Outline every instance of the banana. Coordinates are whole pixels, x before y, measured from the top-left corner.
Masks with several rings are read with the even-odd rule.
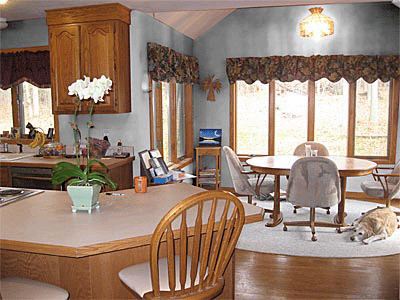
[[[37,130],[34,140],[28,145],[32,148],[34,148],[40,146],[40,147],[44,145],[46,140],[45,136],[43,132],[38,132]]]
[[[46,140],[45,134],[42,132],[40,132],[41,141],[39,145],[42,146],[45,144]]]
[[[38,146],[42,146],[43,139],[41,133],[39,132],[37,132],[36,135],[38,138]]]
[[[38,140],[36,136],[35,136],[34,140],[29,144],[29,147],[34,148],[38,146]]]

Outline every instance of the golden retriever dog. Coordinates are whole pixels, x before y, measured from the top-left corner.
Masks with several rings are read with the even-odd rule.
[[[399,226],[396,214],[390,208],[386,207],[377,207],[365,213],[360,217],[354,220],[353,224],[342,228],[342,231],[354,231],[350,236],[350,241],[361,241],[365,244],[368,244],[374,241],[386,239],[386,238],[391,236]]]

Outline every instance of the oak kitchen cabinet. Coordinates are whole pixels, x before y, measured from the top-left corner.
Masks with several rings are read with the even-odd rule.
[[[112,88],[109,94],[104,97],[104,102],[99,102],[94,108],[94,113],[125,113],[131,111],[130,69],[130,44],[129,39],[130,9],[117,3],[49,10],[45,12],[48,27],[51,68],[51,82],[53,106],[53,114],[74,114],[75,97],[67,94],[69,85],[79,79],[83,79],[84,75],[93,79],[104,75],[112,80]],[[81,101],[80,113],[89,113],[89,101]]]
[[[10,171],[8,167],[0,166],[0,186],[3,187],[11,187],[12,185],[11,180]]]
[[[75,164],[76,162],[75,158],[68,158],[60,157],[54,158],[32,157],[28,157],[22,159],[10,161],[0,160],[0,186],[5,187],[9,186],[23,188],[33,188],[49,190],[56,189],[61,189],[61,186],[55,186],[51,184],[52,176],[52,168],[59,162],[63,161]],[[118,184],[118,190],[129,189],[133,187],[133,168],[132,163],[136,157],[132,156],[127,158],[103,158],[99,160],[106,165],[109,170],[104,173]],[[94,171],[99,171],[104,172],[103,168],[95,164],[92,166]],[[105,186],[104,191],[110,190],[109,186]],[[86,165],[82,164],[82,168]]]

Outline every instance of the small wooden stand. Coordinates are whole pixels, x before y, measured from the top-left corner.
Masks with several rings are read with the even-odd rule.
[[[196,166],[197,186],[202,187],[206,185],[215,185],[215,189],[219,191],[220,185],[220,181],[221,159],[221,147],[196,147]],[[202,170],[202,156],[215,156],[215,169]]]

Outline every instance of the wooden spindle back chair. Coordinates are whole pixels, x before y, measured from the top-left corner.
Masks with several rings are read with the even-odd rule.
[[[225,284],[223,278],[224,272],[231,258],[244,224],[245,214],[243,205],[239,199],[231,193],[216,191],[206,191],[191,196],[180,202],[163,217],[154,231],[152,236],[150,248],[150,261],[145,269],[150,268],[151,283],[146,292],[141,281],[143,266],[132,266],[120,271],[120,279],[140,296],[146,299],[213,299],[222,292]]]

